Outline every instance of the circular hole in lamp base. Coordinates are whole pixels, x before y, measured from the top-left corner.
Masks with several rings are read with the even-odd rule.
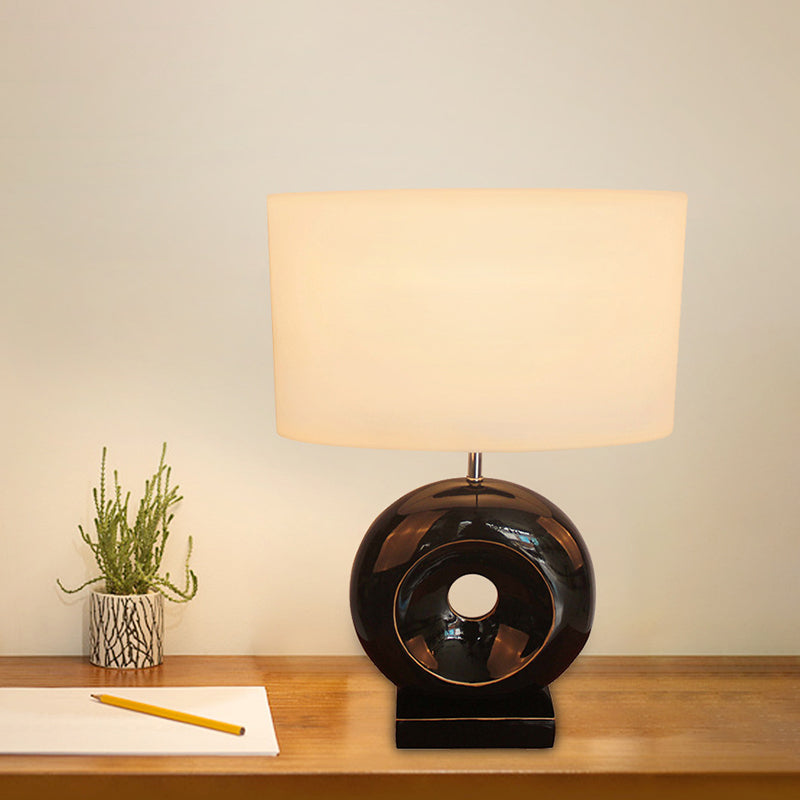
[[[488,578],[476,573],[470,573],[457,578],[451,585],[447,595],[448,603],[454,614],[464,619],[476,620],[487,616],[495,609],[498,599],[497,587]]]

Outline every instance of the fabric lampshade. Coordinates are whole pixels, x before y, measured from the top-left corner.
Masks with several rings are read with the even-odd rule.
[[[673,422],[687,198],[683,193],[661,191],[441,189],[280,194],[268,198],[270,268],[278,433],[289,438],[318,443],[378,448],[478,451],[513,451],[599,446],[649,440],[669,435]]]

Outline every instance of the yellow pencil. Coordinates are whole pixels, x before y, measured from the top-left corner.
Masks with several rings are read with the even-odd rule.
[[[126,709],[212,729],[236,735],[242,735],[246,732],[244,727],[203,717],[196,715],[168,709],[153,705],[105,694],[92,694],[91,697],[102,703],[111,705]]]

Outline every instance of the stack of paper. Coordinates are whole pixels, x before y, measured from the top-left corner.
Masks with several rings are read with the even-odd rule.
[[[71,688],[0,688],[0,754],[200,755],[246,755],[275,756],[279,749],[265,688],[256,686],[226,686],[222,687],[139,687],[125,688],[93,687]],[[241,736],[105,705],[93,699],[91,694],[108,694],[243,726],[246,732]]]

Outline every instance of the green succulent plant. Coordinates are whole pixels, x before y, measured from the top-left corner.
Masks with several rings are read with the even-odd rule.
[[[75,593],[88,586],[105,580],[105,591],[110,594],[127,595],[159,591],[172,602],[187,602],[195,596],[198,584],[196,575],[189,567],[193,544],[192,537],[188,536],[188,549],[184,565],[184,587],[180,588],[171,580],[169,572],[159,574],[166,544],[169,537],[169,526],[174,516],[171,510],[183,497],[178,494],[178,486],[170,487],[171,468],[165,462],[167,446],[164,442],[158,468],[145,486],[133,526],[128,523],[129,492],[123,495],[117,471],[113,473],[114,482],[112,498],[106,495],[106,446],[102,452],[99,489],[93,488],[93,497],[97,515],[94,520],[96,540],[85,532],[82,526],[78,526],[81,537],[91,550],[101,573],[73,589],[68,589],[57,579],[58,586],[66,593]]]

